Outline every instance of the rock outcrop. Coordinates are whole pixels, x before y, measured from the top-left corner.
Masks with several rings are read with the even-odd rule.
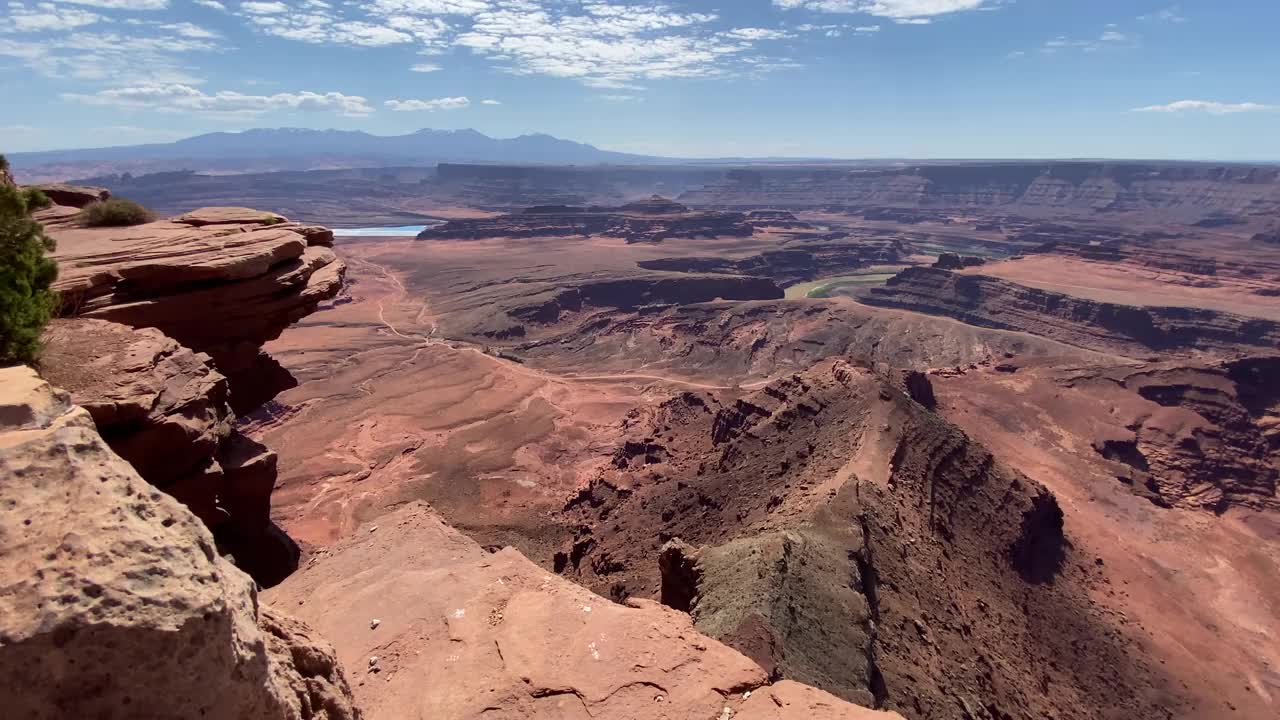
[[[1029,287],[989,276],[955,273],[936,268],[915,267],[904,270],[881,287],[865,288],[857,297],[866,304],[947,316],[978,327],[1023,331],[1084,348],[1139,357],[1155,352],[1186,354],[1205,353],[1231,356],[1243,350],[1262,351],[1280,349],[1280,323],[1208,309],[1184,307],[1140,307],[1101,302]]]
[[[786,681],[770,687],[765,672],[748,658],[694,630],[688,616],[645,600],[618,605],[543,570],[509,547],[492,554],[445,524],[426,506],[415,502],[380,519],[351,538],[320,552],[308,566],[266,594],[269,600],[296,613],[333,640],[344,665],[358,670],[355,693],[369,718],[583,718],[686,719],[806,717],[858,720],[893,720],[900,716],[858,708],[818,690]]]
[[[1098,717],[1110,714],[1160,717],[1170,698],[1160,697],[1152,671],[1133,656],[1122,631],[1102,619],[1085,589],[1092,566],[1074,555],[1058,502],[1046,488],[998,463],[989,452],[874,372],[840,360],[830,360],[748,392],[685,392],[656,407],[637,409],[624,422],[626,442],[647,452],[605,470],[566,507],[581,527],[562,556],[561,571],[616,597],[661,596],[690,609],[697,628],[729,644],[780,676],[801,681],[860,704],[893,709],[913,718]],[[698,551],[673,552],[665,543],[677,537]]]
[[[105,201],[111,197],[111,193],[105,188],[71,185],[60,183],[52,183],[33,186],[38,190],[42,192],[56,205],[73,208],[80,209],[94,202]]]
[[[695,212],[687,207],[658,196],[617,207],[579,207],[559,205],[530,207],[521,212],[490,219],[470,219],[454,220],[426,230],[418,235],[418,239],[443,239],[466,240],[490,238],[512,238],[590,236],[594,235],[624,238],[628,242],[660,242],[665,239],[728,236],[745,237],[753,234],[754,228],[741,213]]]
[[[1216,363],[1170,361],[1090,368],[1075,365],[1057,366],[1030,362],[1007,365],[1029,384],[1047,380],[1055,388],[1070,388],[1077,396],[1087,398],[1108,409],[1104,421],[1091,421],[1093,451],[1110,462],[1115,477],[1138,494],[1163,507],[1178,507],[1222,512],[1234,506],[1261,509],[1280,507],[1277,489],[1280,466],[1280,394],[1273,388],[1280,387],[1280,357],[1261,356]]]
[[[984,258],[973,256],[961,255],[953,253],[942,253],[938,257],[933,266],[933,267],[945,270],[958,270],[970,267],[982,266],[986,261]]]
[[[810,230],[814,228],[812,224],[799,220],[792,212],[769,210],[755,210],[747,213],[747,221],[758,228],[797,230]]]
[[[235,416],[229,404],[230,390],[226,378],[210,366],[208,356],[187,349],[154,328],[133,328],[100,320],[58,319],[45,331],[40,365],[44,378],[69,392],[73,402],[85,408],[110,446],[146,480],[182,502],[213,532],[221,551],[234,557],[236,564],[261,584],[274,585],[297,567],[299,548],[270,522],[270,501],[276,478],[276,454],[233,429]]]
[[[259,604],[252,580],[220,558],[212,537],[199,520],[176,501],[149,485],[101,439],[89,414],[25,367],[0,369],[0,541],[0,574],[6,581],[0,596],[0,702],[12,717],[53,720],[67,717],[352,720],[360,717],[333,651],[299,622]]]
[[[331,298],[340,291],[346,266],[331,250],[332,235],[323,229],[296,225],[275,214],[241,208],[206,208],[168,220],[123,228],[81,228],[52,222],[65,217],[67,207],[58,205],[36,214],[59,244],[55,256],[61,272],[54,288],[61,293],[63,315],[102,319],[136,327],[155,327],[190,349],[210,354],[218,370],[230,380],[232,406],[238,413],[253,409],[294,383],[288,373],[261,351],[262,344],[277,337],[289,324],[314,311],[321,301]]]

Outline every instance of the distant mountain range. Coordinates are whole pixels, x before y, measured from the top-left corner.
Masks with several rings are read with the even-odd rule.
[[[235,172],[318,169],[455,162],[519,164],[634,164],[666,161],[662,158],[607,151],[589,145],[542,134],[532,134],[511,138],[493,138],[474,130],[421,130],[406,135],[380,136],[358,131],[278,128],[204,134],[170,143],[18,153],[7,154],[11,164],[24,181],[41,181],[117,172],[153,172],[184,169],[211,172]]]

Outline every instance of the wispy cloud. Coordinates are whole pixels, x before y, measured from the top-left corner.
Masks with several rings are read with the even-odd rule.
[[[393,111],[427,111],[464,109],[472,105],[468,97],[443,97],[428,100],[414,99],[392,99],[385,101],[384,105]]]
[[[1213,101],[1193,100],[1181,100],[1161,105],[1157,105],[1135,108],[1133,112],[1166,113],[1182,113],[1201,112],[1216,115],[1223,115],[1263,111],[1270,111],[1280,109],[1278,106],[1253,102],[1235,103],[1226,103]]]
[[[501,101],[494,99],[485,99],[481,101],[481,105],[492,106],[499,106],[503,104]]]
[[[1182,13],[1181,5],[1174,5],[1155,12],[1138,16],[1137,20],[1151,22],[1176,23],[1183,23],[1188,20]]]
[[[169,0],[62,0],[72,4],[109,9],[138,11],[151,10],[162,10],[169,7]]]
[[[41,2],[30,6],[20,2],[10,2],[8,8],[12,24],[0,31],[35,33],[50,31],[67,31],[94,24],[104,20],[103,16],[80,8],[60,6],[50,2]]]
[[[411,71],[419,73],[430,73],[442,70],[440,65],[432,63],[419,63],[410,67]]]
[[[827,13],[861,13],[905,22],[909,24],[927,24],[930,17],[959,12],[996,9],[1004,0],[773,0],[773,5],[785,9],[799,9]]]
[[[1061,36],[1046,41],[1038,50],[1043,54],[1050,55],[1069,50],[1074,50],[1090,53],[1111,49],[1132,48],[1139,46],[1140,38],[1121,31],[1117,25],[1109,23],[1097,37],[1080,39]]]
[[[16,59],[43,76],[93,82],[167,82],[198,85],[201,81],[181,58],[187,54],[216,51],[220,46],[208,38],[184,36],[172,30],[172,25],[158,25],[147,33],[131,32],[127,34],[108,31],[87,31],[83,29],[62,34],[29,36],[16,39],[0,35],[0,55]]]
[[[239,7],[243,12],[255,15],[261,15],[282,14],[290,11],[289,6],[280,1],[258,1],[254,1],[242,2]]]
[[[172,112],[193,112],[213,115],[254,116],[273,111],[331,112],[346,116],[365,116],[373,112],[366,98],[334,92],[318,93],[307,91],[279,93],[271,95],[252,95],[231,91],[221,91],[209,94],[188,85],[178,84],[147,84],[107,89],[91,94],[68,93],[63,95],[64,99],[87,104]]]

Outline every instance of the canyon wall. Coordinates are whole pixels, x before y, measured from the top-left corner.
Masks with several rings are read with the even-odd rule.
[[[1225,166],[1191,163],[1102,163],[1096,162],[1041,162],[973,163],[949,165],[926,165],[889,169],[831,168],[746,168],[727,171],[722,181],[680,195],[680,200],[691,205],[725,207],[775,207],[791,209],[861,209],[878,207],[965,208],[1000,209],[1029,213],[1085,214],[1160,211],[1168,216],[1199,218],[1219,213],[1258,216],[1280,212],[1280,168],[1273,166]]]
[[[1028,332],[1079,347],[1140,357],[1155,352],[1182,354],[1206,353],[1232,356],[1242,350],[1269,351],[1280,348],[1280,323],[1207,309],[1184,307],[1142,307],[1100,302],[1033,288],[986,276],[956,273],[936,268],[915,267],[904,270],[881,287],[864,289],[857,298],[866,304],[947,316],[975,326]]]

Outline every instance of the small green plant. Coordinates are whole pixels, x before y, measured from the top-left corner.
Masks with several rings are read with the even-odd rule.
[[[284,218],[274,215],[267,215],[262,218],[261,224],[269,226],[280,224],[286,222]]]
[[[36,188],[27,188],[23,190],[25,197],[28,212],[33,212],[37,210],[46,208],[52,205],[51,199],[42,191]]]
[[[138,203],[122,198],[110,198],[104,201],[91,203],[83,208],[78,216],[79,222],[86,227],[130,226],[146,223],[155,220],[154,213]]]
[[[31,219],[29,201],[43,197],[43,193],[35,194],[24,191],[9,183],[0,183],[0,364],[34,361],[38,353],[41,332],[53,314],[57,303],[57,295],[48,288],[57,277],[57,265],[45,255],[54,248],[54,242],[45,235],[40,224]],[[0,155],[0,169],[8,165]]]

